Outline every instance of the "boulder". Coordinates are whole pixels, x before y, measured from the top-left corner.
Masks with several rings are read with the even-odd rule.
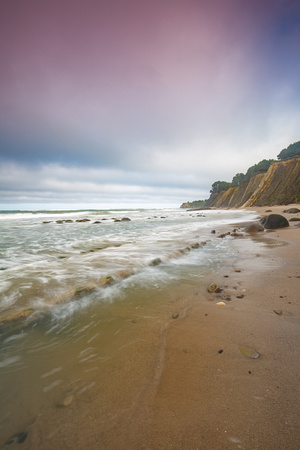
[[[156,266],[162,263],[162,261],[159,257],[154,259],[150,262],[150,264],[148,265],[152,266]]]
[[[300,212],[300,210],[297,208],[291,208],[283,211],[284,213],[288,213],[295,214]]]
[[[270,214],[269,216],[265,216],[259,220],[260,224],[262,224],[265,229],[273,229],[287,227],[289,226],[289,223],[287,219],[283,216],[279,214]]]
[[[244,229],[245,232],[250,233],[254,233],[264,231],[264,227],[259,223],[249,223]]]

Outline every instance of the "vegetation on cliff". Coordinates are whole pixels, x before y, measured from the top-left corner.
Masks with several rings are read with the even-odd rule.
[[[263,160],[249,168],[246,173],[238,173],[233,177],[232,182],[220,181],[213,182],[210,192],[210,198],[207,200],[183,203],[180,208],[193,207],[236,207],[257,205],[258,206],[266,205],[285,204],[300,201],[300,140],[290,145],[281,151],[277,157],[278,161],[273,159]]]

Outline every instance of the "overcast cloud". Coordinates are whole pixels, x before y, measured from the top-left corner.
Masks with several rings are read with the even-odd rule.
[[[300,139],[300,1],[278,0],[253,1],[227,0],[154,0],[150,1],[36,0],[0,0],[0,57],[2,68],[0,75],[0,208],[83,207],[108,208],[119,207],[178,206],[184,201],[208,198],[212,182],[220,179],[230,181],[234,175],[265,158],[275,158],[281,149]]]

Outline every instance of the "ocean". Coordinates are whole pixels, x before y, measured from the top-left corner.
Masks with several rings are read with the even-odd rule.
[[[255,219],[256,213],[242,210],[225,210],[186,211],[181,209],[138,210],[25,211],[0,211],[0,446],[12,438],[16,444],[24,441],[31,448],[47,448],[42,442],[44,438],[52,445],[65,435],[64,422],[70,420],[70,412],[80,420],[98,399],[97,410],[104,420],[124,409],[143,388],[139,385],[143,372],[148,373],[156,358],[154,349],[158,344],[167,319],[184,307],[186,289],[191,289],[198,295],[204,288],[203,282],[227,262],[236,260],[237,256],[232,237],[218,238],[218,229],[232,229],[231,225]],[[149,352],[148,366],[139,367],[139,352]],[[127,380],[122,388],[122,379]]]

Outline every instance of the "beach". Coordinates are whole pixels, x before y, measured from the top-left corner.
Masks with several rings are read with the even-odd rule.
[[[214,271],[180,283],[176,281],[164,289],[135,290],[135,296],[148,296],[152,303],[146,302],[141,311],[133,299],[131,303],[114,305],[114,313],[118,320],[110,321],[110,304],[106,307],[101,320],[113,328],[114,340],[105,345],[116,358],[100,360],[96,378],[92,366],[85,374],[84,385],[72,389],[74,365],[68,354],[62,355],[68,367],[69,390],[58,393],[55,402],[52,396],[42,414],[28,415],[28,421],[14,431],[9,448],[56,449],[235,449],[299,449],[299,338],[300,228],[291,222],[290,227],[231,239],[233,252],[225,264],[216,265]],[[281,214],[288,206],[251,208],[261,216],[269,209]],[[230,231],[243,225],[222,225],[216,233]],[[91,356],[93,341],[91,336],[89,347],[81,356],[82,360]],[[211,284],[218,285],[220,292],[207,292]],[[288,218],[300,215],[283,214]],[[52,378],[50,372],[43,377]]]

